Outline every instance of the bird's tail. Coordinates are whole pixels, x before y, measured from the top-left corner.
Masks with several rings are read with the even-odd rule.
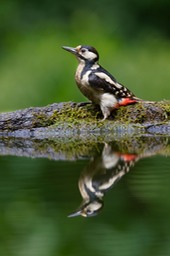
[[[146,101],[141,99],[134,96],[133,97],[121,98],[118,103],[120,107],[121,106],[124,106],[133,104],[141,102],[146,103],[154,103],[154,101]]]
[[[133,97],[132,99],[137,101],[136,102],[150,103],[154,103],[156,101],[149,101],[141,99],[137,97]]]

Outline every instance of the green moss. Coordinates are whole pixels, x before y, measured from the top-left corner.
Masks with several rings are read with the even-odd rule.
[[[116,115],[116,120],[121,122],[129,124],[130,123],[137,123],[142,124],[147,123],[169,121],[170,113],[170,102],[165,101],[167,102],[161,101],[163,102],[141,102],[134,105],[123,107],[119,108]]]
[[[56,118],[52,117],[56,114],[55,113],[51,116],[47,116],[47,114],[42,112],[40,113],[35,113],[33,114],[34,120],[32,122],[32,126],[35,127],[47,127],[51,125],[55,122]]]
[[[64,103],[64,108],[59,111],[57,115],[57,120],[60,121],[66,121],[73,122],[73,123],[83,119],[87,120],[86,121],[86,122],[97,121],[97,117],[99,113],[94,106],[90,104],[86,106],[80,106],[80,107],[76,104],[74,108],[70,107],[70,105],[71,104],[67,103],[65,105]]]
[[[156,103],[165,111],[165,115],[168,120],[170,119],[170,101],[163,101]]]
[[[144,118],[146,115],[146,110],[142,104],[138,103],[138,104],[126,106],[127,107],[122,107],[118,109],[115,116],[115,120],[125,124],[134,123],[143,123]]]
[[[121,128],[125,130],[128,127],[138,128],[138,129],[143,127],[147,124],[158,124],[162,123],[165,124],[170,121],[170,101],[152,102],[144,102],[146,101],[124,107],[121,107],[117,110],[113,111],[112,115],[106,120],[102,122],[102,115],[99,107],[91,104],[82,105],[77,103],[68,102],[63,104],[59,110],[56,110],[50,114],[41,112],[40,114],[34,113],[34,118],[33,127],[47,127],[52,126],[64,131],[73,130],[81,131],[84,130],[93,132],[98,130],[101,132],[117,130]]]

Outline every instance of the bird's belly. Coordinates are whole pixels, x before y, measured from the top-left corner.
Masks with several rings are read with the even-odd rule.
[[[91,86],[88,82],[88,78],[89,72],[88,72],[81,78],[80,79],[80,74],[77,72],[75,76],[75,79],[78,87],[84,96],[86,97],[93,102],[97,104],[99,104],[100,100],[100,95],[99,91],[96,90],[92,87]]]
[[[95,90],[87,83],[85,81],[83,84],[81,80],[81,83],[78,83],[77,81],[77,85],[80,90],[85,97],[86,97],[93,102],[97,104],[101,103],[100,102],[100,96],[99,92],[98,92]]]

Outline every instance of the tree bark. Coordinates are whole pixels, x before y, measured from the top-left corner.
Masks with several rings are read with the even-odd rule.
[[[102,115],[98,106],[95,106],[90,103],[77,103],[71,102],[57,103],[44,107],[33,107],[22,110],[0,114],[0,135],[20,136],[19,135],[30,137],[33,133],[40,132],[40,135],[54,132],[60,134],[64,134],[70,132],[88,132],[121,131],[132,131],[136,130],[144,131],[148,131],[152,133],[170,133],[170,101],[162,101],[160,102],[142,102],[124,107],[122,107],[112,113],[108,120],[102,121]]]

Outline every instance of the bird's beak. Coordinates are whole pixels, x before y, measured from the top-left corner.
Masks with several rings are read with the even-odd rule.
[[[62,46],[63,49],[67,51],[73,53],[71,54],[77,55],[78,53],[76,48],[66,46]]]
[[[79,210],[75,212],[68,215],[68,217],[76,217],[82,215],[82,214],[81,210]]]

